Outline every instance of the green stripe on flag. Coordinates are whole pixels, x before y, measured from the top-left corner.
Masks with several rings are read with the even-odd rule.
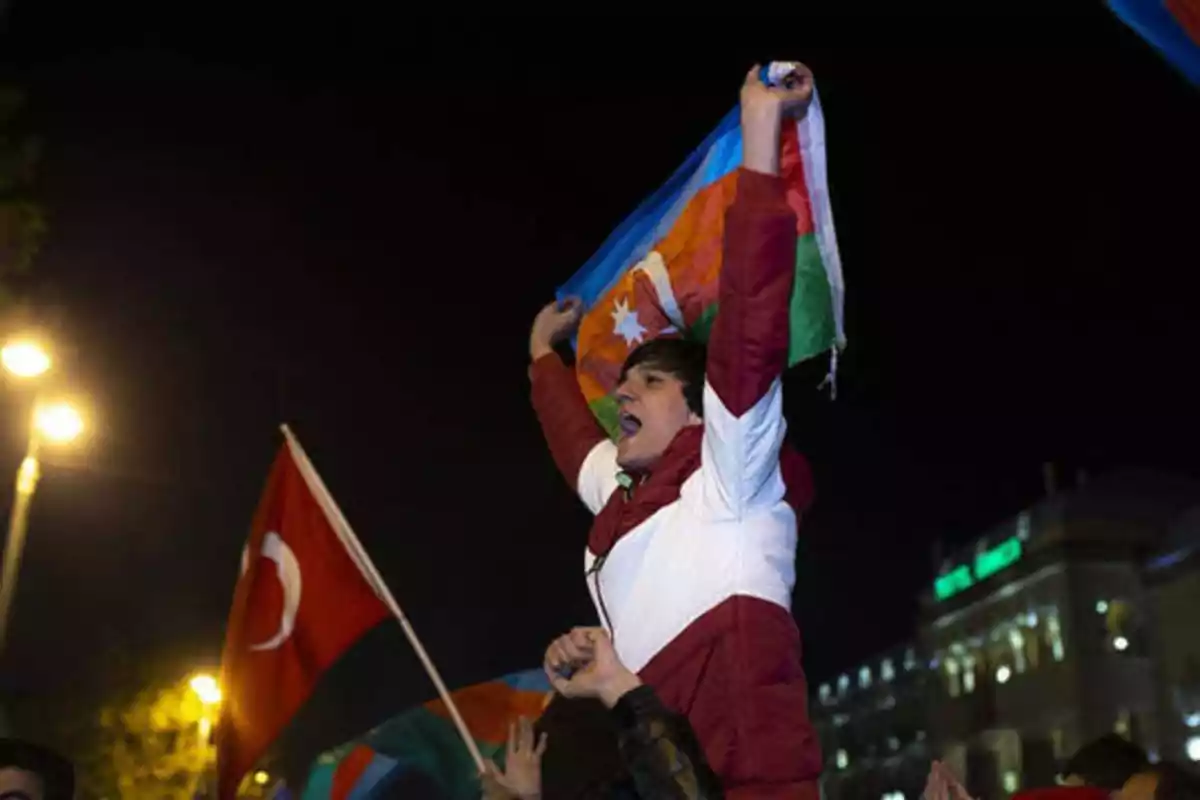
[[[831,288],[815,234],[808,234],[798,239],[797,245],[795,277],[789,312],[789,365],[793,365],[828,351],[837,345]]]
[[[789,310],[789,366],[827,352],[835,345],[836,337],[830,287],[815,235],[809,234],[799,238],[797,243],[795,276]],[[686,332],[687,337],[707,343],[718,312],[718,303],[714,303],[703,310],[699,318]]]
[[[588,403],[589,407],[604,431],[615,441],[619,436],[619,408],[615,397],[611,393]]]

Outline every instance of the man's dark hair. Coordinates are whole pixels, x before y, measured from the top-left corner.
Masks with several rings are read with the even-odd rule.
[[[1131,776],[1145,770],[1150,765],[1145,750],[1115,734],[1108,734],[1081,747],[1067,762],[1062,772],[1066,776],[1075,775],[1081,778],[1086,784],[1114,791],[1121,789]]]
[[[618,729],[611,712],[596,699],[570,699],[556,695],[535,724],[535,732],[547,735],[547,748],[541,763],[542,797],[546,800],[561,800],[612,796],[614,786],[620,785],[627,777],[618,747]]]
[[[1200,777],[1196,773],[1176,764],[1167,762],[1155,767],[1159,777],[1155,792],[1155,800],[1200,800]]]
[[[622,383],[631,369],[638,366],[666,373],[678,379],[683,385],[683,392],[689,411],[703,417],[703,391],[707,354],[705,345],[695,340],[676,338],[656,338],[643,343],[631,352],[622,366],[619,379]]]
[[[15,739],[0,739],[0,768],[14,768],[37,775],[41,779],[45,800],[71,800],[74,795],[75,782],[73,766],[68,760],[49,749],[32,743]]]

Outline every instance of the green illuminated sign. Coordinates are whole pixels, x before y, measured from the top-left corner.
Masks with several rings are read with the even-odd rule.
[[[936,600],[943,601],[973,586],[976,582],[984,580],[1018,561],[1022,554],[1022,543],[1019,537],[1014,536],[1007,539],[995,547],[978,554],[974,561],[973,569],[967,565],[960,565],[935,580],[934,591]]]

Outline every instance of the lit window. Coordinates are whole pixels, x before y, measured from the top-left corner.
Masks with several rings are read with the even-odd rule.
[[[1019,774],[1015,771],[1010,770],[1004,772],[1003,779],[1003,786],[1006,793],[1013,793],[1017,791],[1019,787]]]
[[[846,675],[841,675],[838,679],[838,684],[837,686],[839,695],[845,695],[848,691],[850,683],[850,678]]]
[[[1060,662],[1064,660],[1065,656],[1065,651],[1059,619],[1056,613],[1049,615],[1046,626],[1048,643],[1050,644],[1051,649],[1054,660]]]
[[[821,684],[819,688],[819,698],[824,703],[830,702],[831,698],[831,688],[829,684]]]
[[[968,655],[963,658],[963,669],[962,676],[963,690],[967,693],[971,693],[974,691],[976,679],[976,659],[972,655]]]
[[[961,687],[959,670],[959,666],[956,660],[952,658],[947,658],[945,662],[945,666],[948,679],[948,689],[951,697],[958,697],[961,693]]]
[[[886,682],[894,680],[895,672],[892,660],[890,659],[883,659],[880,670],[881,679]]]
[[[1022,541],[1028,541],[1031,530],[1031,524],[1029,512],[1023,512],[1018,516],[1017,523],[1017,537]]]
[[[1007,683],[1010,679],[1012,675],[1012,670],[1006,665],[1002,665],[996,669],[996,681],[1001,684]]]
[[[847,769],[849,762],[848,753],[843,749],[838,749],[836,755],[836,765],[838,769]]]
[[[910,647],[906,651],[904,661],[904,669],[909,672],[917,666],[917,661],[915,649]]]
[[[1131,719],[1130,712],[1126,709],[1120,709],[1117,718],[1114,723],[1113,732],[1122,737],[1127,739],[1130,737]]]
[[[1130,644],[1129,640],[1124,636],[1117,636],[1113,638],[1113,648],[1119,652],[1124,652],[1129,648]]]
[[[1186,745],[1186,752],[1189,759],[1195,762],[1200,762],[1200,736],[1195,736],[1188,739]]]
[[[1063,729],[1059,728],[1055,728],[1050,731],[1050,736],[1051,740],[1053,757],[1056,759],[1062,759],[1066,757],[1065,735]]]
[[[1108,613],[1109,607],[1109,603],[1105,600],[1098,600],[1095,606],[1096,613],[1103,615]]]
[[[1014,627],[1009,630],[1009,640],[1012,648],[1014,661],[1014,666],[1017,673],[1024,673],[1026,669],[1025,644],[1024,635],[1019,628]]]
[[[870,667],[864,666],[859,669],[858,683],[861,688],[866,688],[870,687],[872,680]]]

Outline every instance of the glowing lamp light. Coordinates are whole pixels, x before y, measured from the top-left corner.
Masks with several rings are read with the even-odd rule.
[[[259,786],[265,786],[270,780],[270,776],[266,771],[261,770],[254,772],[253,779],[254,783]]]
[[[1114,648],[1119,652],[1123,652],[1129,648],[1130,642],[1125,636],[1118,636],[1114,638],[1113,643]]]
[[[84,428],[82,416],[74,407],[66,403],[57,403],[38,408],[35,414],[35,427],[41,434],[51,441],[56,442],[68,442],[78,437]]]
[[[17,341],[5,345],[0,351],[0,360],[5,370],[20,378],[33,378],[39,376],[49,370],[52,364],[50,357],[44,348],[31,341]]]
[[[1012,675],[1011,668],[1006,665],[1002,665],[996,669],[996,681],[1001,684],[1007,683],[1010,679]]]
[[[202,674],[194,676],[189,683],[190,687],[204,705],[215,705],[220,703],[222,699],[222,692],[217,681],[212,675]]]

